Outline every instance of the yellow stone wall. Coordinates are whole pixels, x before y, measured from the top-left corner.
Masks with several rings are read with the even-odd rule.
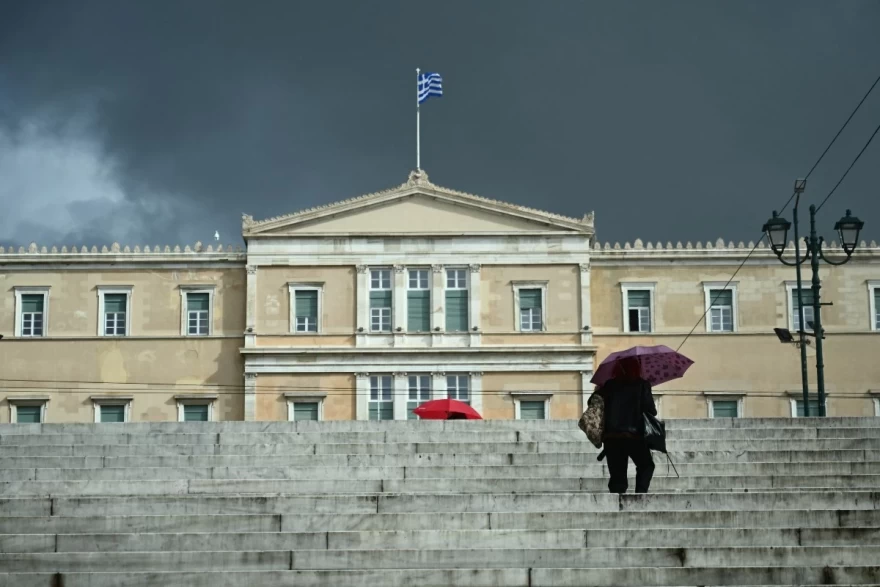
[[[284,394],[301,394],[306,395],[325,394],[323,410],[324,420],[353,420],[355,416],[355,378],[353,374],[260,374],[257,378],[257,420],[278,421],[288,420],[288,399]]]
[[[356,267],[266,267],[260,266],[257,272],[256,332],[260,334],[289,334],[291,330],[290,317],[290,296],[288,283],[324,283],[324,290],[322,316],[322,334],[333,335],[352,335],[356,327]],[[264,344],[273,345],[272,339],[268,339]]]
[[[506,333],[516,333],[515,323],[516,317],[513,281],[547,281],[547,306],[546,310],[547,320],[546,329],[548,333],[577,333],[579,329],[579,313],[580,293],[579,268],[575,265],[484,265],[480,271],[481,285],[481,310],[482,330],[485,334]],[[502,339],[507,343],[516,343],[527,344],[527,334],[518,337]]]

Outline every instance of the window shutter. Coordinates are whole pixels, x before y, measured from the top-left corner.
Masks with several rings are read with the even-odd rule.
[[[297,317],[302,317],[317,318],[318,306],[318,292],[314,290],[300,290],[295,292],[295,312]]]
[[[27,313],[39,313],[43,312],[44,296],[42,295],[27,294],[21,296],[22,312]]]
[[[408,291],[407,306],[408,322],[407,329],[412,332],[426,332],[430,330],[430,291],[426,290],[421,290],[417,291]]]
[[[545,419],[545,401],[520,401],[520,418],[523,420],[541,420]]]
[[[208,405],[202,404],[195,404],[191,405],[183,405],[184,417],[184,421],[188,422],[191,421],[208,421]]]
[[[16,421],[19,423],[41,423],[41,418],[42,406],[16,406]]]
[[[519,291],[520,309],[524,310],[527,309],[541,309],[542,305],[542,291],[539,289],[523,289]]]
[[[815,400],[811,399],[809,401],[810,417],[817,417],[819,414],[819,403],[817,399]],[[804,404],[803,400],[796,400],[796,409],[797,417],[804,417]]]
[[[717,307],[724,306],[732,307],[733,292],[730,290],[710,290],[709,294],[710,298],[709,301],[711,306]]]
[[[370,308],[392,308],[392,292],[388,290],[383,290],[381,291],[370,291]]]
[[[318,402],[294,402],[294,421],[318,421]]]
[[[650,290],[631,290],[627,292],[628,300],[628,304],[630,308],[646,307],[650,307]]]
[[[127,295],[125,294],[106,294],[104,297],[104,309],[105,313],[122,313],[126,312],[126,301]]]
[[[735,418],[739,417],[738,410],[738,401],[724,400],[722,401],[716,401],[712,402],[713,406],[713,418]]]
[[[805,307],[812,306],[813,302],[813,293],[811,289],[801,289],[801,296]],[[792,291],[792,305],[795,310],[799,309],[798,301],[797,288]]]
[[[446,331],[467,331],[468,327],[468,290],[451,290],[446,292]]]
[[[393,402],[372,402],[369,408],[369,420],[393,420]]]
[[[209,311],[209,294],[205,293],[189,293],[187,296],[187,307],[188,311]],[[105,301],[105,308],[106,306],[106,299]]]

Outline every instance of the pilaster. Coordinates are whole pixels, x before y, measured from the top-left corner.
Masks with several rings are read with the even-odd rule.
[[[393,415],[395,420],[407,420],[407,415],[408,383],[407,373],[401,372],[395,372],[393,375]]]
[[[580,280],[580,321],[579,328],[581,332],[581,345],[587,345],[592,344],[591,300],[590,288],[591,280],[591,267],[589,262],[585,263],[581,263],[579,272]]]
[[[482,372],[470,372],[470,406],[482,416],[483,403]]]
[[[369,332],[370,321],[369,318],[369,308],[368,267],[365,265],[356,265],[356,274],[357,332],[362,333]]]
[[[245,348],[251,348],[256,346],[256,333],[257,329],[256,322],[256,316],[258,300],[257,295],[257,266],[249,264],[246,268],[246,313]]]
[[[431,328],[432,332],[441,332],[445,330],[445,273],[443,265],[432,265],[432,286],[431,300],[432,304],[431,321]]]
[[[481,340],[481,264],[471,264],[469,267],[470,280],[469,287],[469,317],[470,347],[480,346]]]
[[[432,399],[445,399],[448,397],[446,377],[445,372],[435,372],[431,373],[432,379],[431,387]]]
[[[356,420],[369,420],[369,407],[368,403],[370,390],[369,385],[369,373],[355,373],[356,381]]]
[[[244,421],[256,421],[257,417],[256,411],[257,387],[257,373],[244,373]]]
[[[590,381],[594,374],[592,370],[585,371],[581,371],[581,412],[586,411],[589,398],[592,395],[594,386]]]
[[[407,326],[407,297],[406,268],[401,265],[393,265],[393,282],[392,323],[392,330],[394,334],[395,342],[395,346],[399,346],[402,342]]]

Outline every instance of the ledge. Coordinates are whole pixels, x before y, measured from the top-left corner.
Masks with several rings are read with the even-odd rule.
[[[28,402],[46,402],[50,401],[50,395],[46,394],[37,394],[33,395],[12,395],[5,398],[7,402],[11,403]]]
[[[555,392],[553,391],[510,391],[509,394],[516,399],[531,398],[548,398],[553,396]]]
[[[172,397],[176,400],[214,400],[219,397],[219,393],[189,393],[187,394],[177,394]]]
[[[705,396],[714,398],[727,397],[744,397],[748,395],[747,392],[739,391],[705,391],[701,393]]]
[[[107,402],[118,401],[119,403],[133,401],[134,397],[133,395],[93,395],[88,398],[94,402]]]
[[[312,392],[304,393],[286,392],[282,395],[288,400],[293,399],[323,399],[327,397],[327,392]]]

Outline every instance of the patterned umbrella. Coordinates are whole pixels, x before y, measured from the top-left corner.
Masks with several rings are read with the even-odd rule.
[[[611,354],[601,363],[591,380],[595,384],[602,385],[613,377],[618,361],[627,358],[637,358],[641,368],[641,376],[654,386],[683,377],[688,368],[693,365],[694,361],[664,345],[655,346],[638,346]]]

